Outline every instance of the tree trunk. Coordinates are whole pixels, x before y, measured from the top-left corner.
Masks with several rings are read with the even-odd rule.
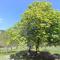
[[[36,54],[39,50],[39,38],[36,43]]]

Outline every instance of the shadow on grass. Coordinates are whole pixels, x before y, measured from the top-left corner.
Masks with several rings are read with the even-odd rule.
[[[56,54],[53,55],[48,52],[44,51],[36,53],[36,51],[29,51],[31,52],[25,51],[21,51],[15,54],[10,55],[10,58],[16,60],[51,60],[60,59],[60,55]]]

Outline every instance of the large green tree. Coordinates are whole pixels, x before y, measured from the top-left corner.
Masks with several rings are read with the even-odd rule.
[[[53,9],[50,3],[48,2],[36,2],[32,3],[24,13],[20,23],[22,24],[21,31],[21,35],[25,37],[27,41],[27,43],[32,42],[33,42],[33,43],[36,47],[36,51],[40,50],[39,49],[40,44],[41,45],[45,46],[43,45],[55,45],[60,43],[60,37],[59,39],[60,33],[59,25],[60,21],[60,12]]]
[[[39,46],[54,45],[59,45],[60,43],[60,12],[52,8],[52,7],[51,3],[47,2],[36,2],[32,3],[24,13],[21,19],[21,21],[16,24],[11,30],[9,28],[9,33],[12,38],[13,41],[18,41],[18,42],[23,40],[24,41],[28,42],[27,43],[27,45],[32,44],[36,47],[36,51],[40,50],[39,49]]]

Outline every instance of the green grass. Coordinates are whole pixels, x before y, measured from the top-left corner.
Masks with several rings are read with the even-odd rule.
[[[16,48],[18,49],[14,49],[11,51],[6,52],[3,48],[3,50],[0,50],[0,60],[9,60],[9,55],[14,54],[19,51],[23,51],[28,49],[26,45],[23,43],[22,43]],[[41,48],[40,46],[39,50],[42,51],[48,51],[53,54],[60,54],[60,46],[55,47],[51,46],[52,47],[43,47]],[[32,49],[35,50],[35,49],[36,48]]]
[[[9,55],[0,55],[0,60],[9,60]]]
[[[6,55],[10,54],[13,54],[19,51],[28,50],[27,46],[24,44],[20,44],[20,47],[19,45],[17,49],[13,49],[12,51],[5,52],[7,51],[1,51],[0,49],[0,55],[3,54],[3,55],[8,54]],[[47,46],[49,47],[43,47],[41,48],[40,46],[39,50],[42,51],[48,51],[53,54],[60,54],[60,46],[55,46],[57,47],[51,46],[52,47]],[[36,48],[32,49],[35,50],[35,49]]]
[[[60,54],[60,46],[55,46],[57,47],[50,46],[52,47],[45,47],[39,48],[41,52],[42,51],[47,51],[51,53],[52,54]]]

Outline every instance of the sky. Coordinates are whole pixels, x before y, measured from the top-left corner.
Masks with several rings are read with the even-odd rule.
[[[30,4],[35,0],[0,0],[0,30],[6,30],[11,27],[17,22],[20,20],[21,20],[21,13],[22,15],[27,8],[28,8],[29,4]],[[59,10],[60,10],[60,0],[49,0],[49,2],[51,2],[54,9]]]

